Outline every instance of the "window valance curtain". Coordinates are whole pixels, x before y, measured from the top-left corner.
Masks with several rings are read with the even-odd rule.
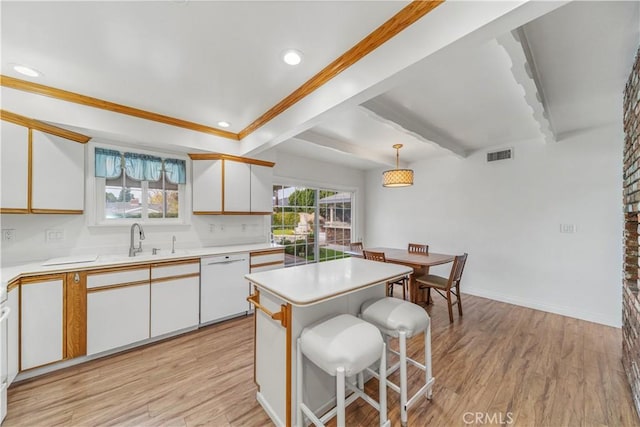
[[[186,164],[185,160],[167,158],[163,159],[159,157],[143,154],[127,152],[123,154],[117,150],[113,150],[95,147],[95,176],[111,179],[121,176],[124,160],[124,171],[129,178],[141,181],[157,181],[161,179],[163,168],[167,179],[174,184],[186,184]]]

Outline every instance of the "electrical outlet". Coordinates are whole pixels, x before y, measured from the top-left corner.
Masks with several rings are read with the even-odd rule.
[[[45,232],[45,241],[48,242],[57,242],[62,241],[65,239],[65,235],[64,230],[60,229],[46,229]]]
[[[577,229],[576,225],[574,224],[561,224],[560,227],[560,232],[563,233],[576,233]]]
[[[214,233],[215,229],[215,224],[209,224],[209,231],[210,233]]]
[[[1,232],[2,237],[1,240],[7,242],[11,242],[15,240],[15,229],[2,229]]]

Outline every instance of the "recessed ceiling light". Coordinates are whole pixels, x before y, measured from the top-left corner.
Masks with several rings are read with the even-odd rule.
[[[12,66],[14,70],[19,73],[30,77],[36,77],[41,76],[42,73],[32,68],[22,65],[16,64]]]
[[[220,121],[216,124],[220,127],[223,128],[228,128],[230,125],[230,123],[225,121]]]
[[[301,51],[294,49],[289,49],[285,51],[284,51],[282,55],[282,58],[285,63],[289,65],[298,65],[302,61],[302,57],[303,55]]]

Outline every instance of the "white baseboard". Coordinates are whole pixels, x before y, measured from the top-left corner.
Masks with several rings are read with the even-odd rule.
[[[576,307],[565,306],[549,304],[542,301],[534,301],[507,294],[493,292],[481,289],[468,288],[464,288],[462,293],[486,298],[498,301],[543,311],[578,319],[588,321],[613,327],[620,328],[622,323],[622,315],[621,310],[616,319],[609,315],[582,310]]]
[[[276,426],[280,427],[284,427],[286,425],[280,419],[272,408],[260,392],[256,392],[256,398],[259,403],[265,411],[269,416]]]

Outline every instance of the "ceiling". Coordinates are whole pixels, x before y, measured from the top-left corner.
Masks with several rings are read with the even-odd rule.
[[[437,8],[240,142],[183,130],[154,129],[144,120],[117,121],[61,103],[36,110],[36,118],[93,134],[148,144],[165,145],[186,151],[207,150],[259,156],[273,149],[365,170],[395,163],[393,144],[404,144],[399,156],[403,164],[435,156],[450,155],[464,157],[475,151],[535,138],[553,144],[584,130],[621,122],[622,91],[640,41],[640,1],[608,2],[448,2]],[[406,6],[407,1],[196,1],[151,2],[1,2],[1,74],[213,127],[223,120],[232,123],[228,130],[237,133]],[[32,109],[34,94],[23,102],[13,91],[3,88],[3,110]],[[279,55],[289,47],[304,52],[303,62],[294,68],[281,62]],[[37,79],[17,75],[12,64],[26,64],[44,73]]]

